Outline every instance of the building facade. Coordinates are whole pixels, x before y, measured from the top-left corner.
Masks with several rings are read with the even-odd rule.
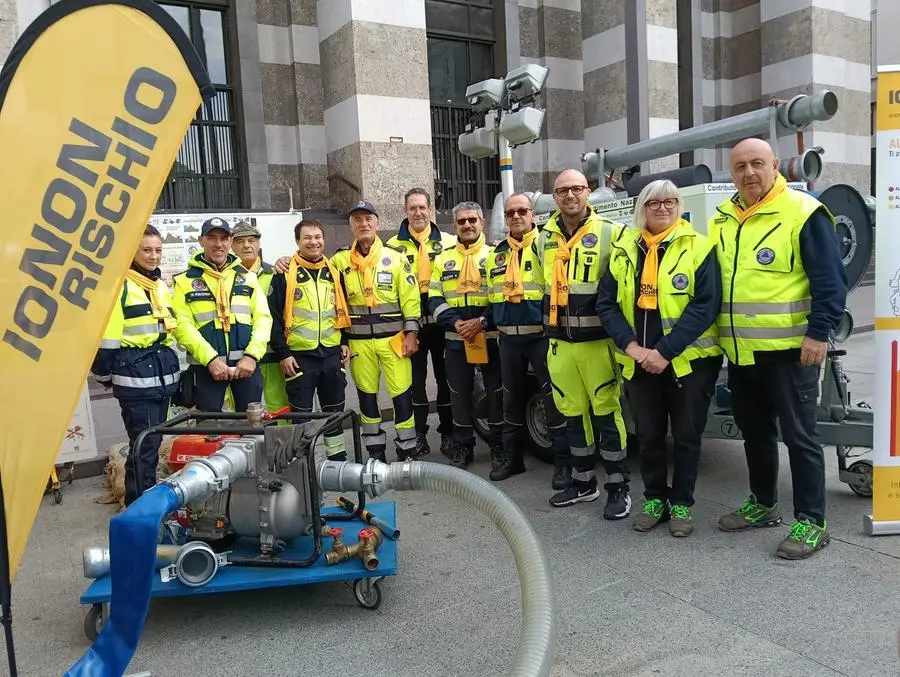
[[[825,169],[817,186],[843,182],[870,193],[873,22],[877,8],[868,0],[320,0],[173,0],[160,3],[180,24],[205,61],[218,95],[203,107],[188,133],[158,206],[164,210],[301,209],[342,210],[363,196],[380,206],[389,225],[399,219],[403,192],[412,185],[433,188],[443,210],[464,199],[490,206],[500,187],[496,159],[473,162],[459,154],[455,141],[471,117],[464,95],[467,84],[502,75],[523,63],[538,63],[551,69],[545,91],[537,105],[546,109],[542,139],[513,151],[516,189],[548,190],[560,169],[579,166],[583,151],[616,147],[762,107],[770,100],[828,88],[839,96],[839,113],[807,131],[805,145],[825,147]],[[47,0],[20,0],[0,6],[0,57],[5,57],[19,32],[49,4]],[[644,173],[702,162],[715,170],[727,169],[727,148],[711,148],[644,163]],[[781,140],[786,153],[794,146],[793,138]]]

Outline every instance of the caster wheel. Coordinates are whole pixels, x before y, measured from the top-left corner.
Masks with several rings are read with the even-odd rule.
[[[61,504],[62,502],[62,494],[60,490],[56,488],[53,492],[53,495],[55,504]]]
[[[94,604],[87,612],[84,623],[84,632],[87,639],[93,642],[100,633],[105,623],[105,619],[103,613],[103,609],[101,604]]]
[[[353,587],[354,595],[359,605],[366,609],[375,610],[381,606],[383,599],[383,595],[379,581],[372,582],[370,587],[366,584],[367,579],[355,579]]]
[[[861,460],[855,462],[849,466],[847,470],[854,475],[854,479],[847,483],[853,492],[862,497],[871,497],[873,492],[873,475],[872,477],[873,467],[872,462],[868,460]]]

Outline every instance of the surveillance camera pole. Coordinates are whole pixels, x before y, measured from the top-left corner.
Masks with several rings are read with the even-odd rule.
[[[515,192],[514,185],[512,151],[511,147],[507,139],[498,131],[497,137],[498,141],[498,148],[501,189],[504,202]]]

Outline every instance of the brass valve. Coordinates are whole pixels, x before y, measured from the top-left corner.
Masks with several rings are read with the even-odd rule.
[[[334,543],[331,551],[327,552],[325,556],[327,565],[333,565],[350,559],[359,556],[365,568],[370,571],[378,568],[379,562],[376,551],[383,541],[383,534],[378,528],[369,526],[359,531],[359,541],[352,545],[348,546],[342,541],[341,536],[344,530],[337,528],[329,529],[327,533],[334,538]]]

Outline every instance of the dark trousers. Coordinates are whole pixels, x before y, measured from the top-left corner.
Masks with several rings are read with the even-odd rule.
[[[286,377],[285,386],[291,410],[299,412],[313,412],[314,394],[318,394],[320,409],[324,412],[339,412],[344,411],[346,383],[346,375],[339,354],[322,358],[314,358],[295,351],[293,355],[299,366],[298,375],[294,377]],[[338,426],[334,428],[330,427],[323,432],[325,437],[342,436],[342,428]]]
[[[169,398],[156,400],[120,399],[119,403],[123,422],[129,438],[130,450],[125,462],[125,506],[130,505],[145,490],[154,486],[157,480],[156,476],[159,459],[158,455],[162,437],[159,433],[145,436],[139,450],[135,449],[135,443],[140,433],[149,428],[163,423],[167,417],[169,405]],[[140,462],[141,483],[142,487],[138,487],[135,474],[135,462]]]
[[[474,402],[473,395],[475,371],[476,366],[467,362],[462,342],[457,346],[448,345],[445,355],[453,418],[453,438],[455,442],[469,448],[473,448],[475,443],[473,406]],[[487,340],[488,364],[477,365],[481,371],[488,408],[488,421],[494,443],[500,443],[502,432],[502,389],[499,348],[496,340]]]
[[[647,499],[669,500],[673,504],[692,506],[701,449],[702,437],[722,358],[702,358],[692,361],[692,372],[676,380],[670,368],[661,374],[651,374],[636,365],[634,375],[627,384],[626,390],[633,414],[640,452],[641,472],[645,488],[644,494]],[[671,490],[668,483],[667,438],[670,421],[674,446],[674,463]]]
[[[540,391],[544,395],[543,400],[545,419],[551,435],[554,455],[559,462],[567,461],[570,455],[565,419],[558,411],[552,398],[552,389],[547,365],[548,339],[542,336],[507,336],[501,334],[499,344],[503,398],[503,441],[504,455],[511,459],[522,456],[524,446],[522,437],[526,404],[529,396],[527,367],[531,366]]]
[[[437,388],[436,402],[439,419],[438,431],[442,436],[452,433],[453,424],[450,393],[448,385],[445,364],[445,344],[444,331],[435,324],[427,324],[422,326],[418,334],[419,350],[411,356],[412,376],[412,394],[416,434],[425,434],[429,430],[427,420],[430,408],[426,387],[428,375],[428,356],[431,356],[432,369]]]
[[[743,436],[749,474],[750,489],[758,502],[768,507],[777,503],[777,482],[779,463],[777,435],[779,423],[783,442],[788,448],[792,479],[795,519],[808,519],[820,525],[824,524],[825,502],[825,481],[824,456],[816,428],[816,412],[819,389],[820,366],[816,365],[802,365],[793,360],[738,367],[729,364],[728,377],[734,416]]]
[[[215,381],[206,367],[195,365],[188,367],[196,374],[195,401],[195,407],[199,410],[205,412],[218,412],[222,410],[227,387],[231,387],[236,412],[246,412],[248,403],[261,402],[263,386],[261,371],[258,367],[251,376],[241,379],[229,381]]]

